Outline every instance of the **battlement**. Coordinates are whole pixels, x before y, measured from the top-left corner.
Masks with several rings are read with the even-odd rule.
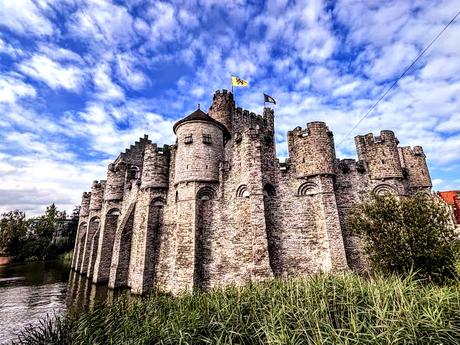
[[[374,136],[371,132],[363,136],[355,136],[355,142],[357,151],[358,159],[365,162],[368,168],[370,177],[372,179],[400,178],[404,177],[399,155],[398,147],[399,141],[392,130],[382,130],[379,136]]]
[[[223,90],[218,90],[214,93],[213,97],[213,101],[211,105],[208,110],[208,115],[214,119],[218,121],[225,126],[230,133],[232,132],[232,115],[235,109],[235,102],[232,93],[225,89]]]
[[[106,180],[102,180],[98,181],[96,180],[92,182],[91,195],[89,206],[89,211],[95,210],[99,210],[103,207],[102,206],[104,191],[106,184]]]
[[[426,157],[423,150],[422,146],[415,146],[412,148],[409,146],[399,148],[399,153],[401,164],[406,173],[412,188],[427,188],[432,186],[431,182],[431,178],[429,172],[426,162]]]
[[[310,122],[305,129],[298,127],[288,132],[288,140],[289,162],[290,166],[294,169],[298,177],[303,177],[324,174],[334,174],[335,151],[333,137],[332,133],[324,122]]]
[[[81,208],[80,206],[79,216],[82,217],[88,216],[89,212],[89,208],[91,196],[91,192],[84,192],[82,195]]]
[[[355,137],[355,142],[359,141],[360,144],[364,146],[368,145],[370,146],[374,144],[389,143],[394,143],[395,145],[399,145],[399,141],[396,137],[393,131],[389,130],[381,130],[379,136],[374,136],[373,133],[369,133],[365,135],[359,135]]]
[[[133,164],[139,166],[141,165],[143,152],[146,145],[148,144],[152,144],[151,140],[149,138],[148,140],[148,135],[143,135],[145,136],[141,138],[133,144],[128,148],[126,148],[124,152],[121,153],[119,158],[124,161],[130,164]]]
[[[155,144],[150,144],[145,146],[143,167],[142,176],[141,181],[142,179],[141,189],[149,188],[168,188],[169,178],[170,147],[166,145],[162,148],[160,148]]]

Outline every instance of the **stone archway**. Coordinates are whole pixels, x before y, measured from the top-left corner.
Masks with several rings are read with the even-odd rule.
[[[209,187],[203,187],[198,192],[196,196],[196,205],[197,209],[196,216],[195,244],[194,275],[193,279],[195,288],[200,289],[208,289],[210,282],[211,247],[211,228],[213,216],[213,202],[216,194],[213,188]]]
[[[161,245],[164,227],[164,208],[166,204],[166,200],[160,196],[152,200],[149,205],[148,221],[145,256],[145,265],[143,282],[145,290],[148,290],[154,287],[157,281],[157,276]]]

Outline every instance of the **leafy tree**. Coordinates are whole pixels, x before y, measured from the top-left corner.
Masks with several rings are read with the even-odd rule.
[[[59,211],[54,203],[47,207],[44,215],[30,219],[30,227],[34,235],[40,238],[46,238],[51,240],[59,225],[59,223],[65,221],[66,217],[65,211]]]
[[[27,233],[27,222],[25,219],[25,213],[17,210],[3,214],[0,220],[0,251],[5,253],[14,255],[17,252],[21,245],[21,242],[25,237]]]
[[[432,198],[422,194],[418,194],[412,197],[398,197],[391,195],[382,196],[374,195],[368,200],[358,205],[352,210],[348,219],[348,228],[352,234],[357,234],[365,240],[365,249],[375,270],[385,273],[391,273],[406,274],[411,271],[416,271],[419,277],[435,282],[442,282],[447,279],[452,279],[456,277],[454,247],[457,240],[447,209]]]

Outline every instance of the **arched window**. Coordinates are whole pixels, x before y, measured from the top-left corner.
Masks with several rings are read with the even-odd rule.
[[[380,196],[388,195],[392,194],[395,195],[397,194],[394,189],[394,188],[389,185],[385,184],[381,184],[381,185],[376,186],[373,191],[373,193]]]
[[[163,207],[166,203],[165,199],[161,197],[157,197],[153,199],[150,204],[152,206],[159,207]]]
[[[128,171],[128,180],[139,179],[140,177],[140,172],[138,167],[136,166],[131,166]]]
[[[112,209],[107,212],[107,216],[119,216],[121,214],[119,210],[120,209],[114,208]]]
[[[249,198],[250,194],[250,193],[247,188],[247,185],[243,184],[238,187],[236,192],[236,196],[239,197]]]
[[[304,196],[313,195],[318,193],[318,187],[315,183],[311,182],[305,182],[299,187],[298,191],[298,195],[300,196]]]
[[[200,200],[206,201],[209,200],[213,200],[215,197],[215,190],[210,187],[204,187],[200,189],[197,194],[197,199]]]

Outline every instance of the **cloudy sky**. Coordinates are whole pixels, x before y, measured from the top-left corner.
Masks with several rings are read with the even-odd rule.
[[[159,144],[173,143],[172,125],[175,121],[194,110],[198,102],[208,109],[214,90],[230,87],[230,73],[250,81],[250,88],[236,90],[237,104],[261,114],[263,105],[262,91],[271,95],[280,103],[275,106],[278,156],[286,157],[286,131],[310,121],[324,120],[334,132],[338,157],[355,157],[353,136],[383,129],[394,129],[402,145],[424,145],[436,191],[460,187],[460,18],[451,26],[411,71],[365,121],[350,136],[344,137],[369,108],[445,25],[460,9],[459,1],[403,1],[342,0],[335,2],[314,0],[298,1],[187,0],[182,1],[24,0],[0,0],[0,212],[18,208],[26,211],[29,216],[42,212],[47,204],[54,202],[60,207],[69,210],[78,203],[82,192],[89,189],[92,180],[103,179],[109,162],[144,133]]]

